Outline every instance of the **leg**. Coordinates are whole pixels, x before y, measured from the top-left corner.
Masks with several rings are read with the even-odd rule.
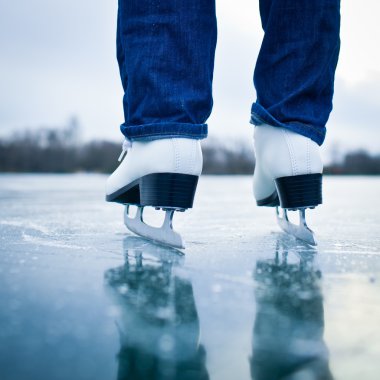
[[[338,58],[340,43],[339,35],[340,21],[340,0],[260,0],[260,9],[262,24],[265,34],[255,70],[254,81],[257,93],[257,99],[252,108],[252,123],[256,125],[267,124],[285,128],[310,138],[319,145],[323,143],[326,131],[325,126],[332,108],[332,100],[334,84],[334,76]]]
[[[215,46],[216,42],[216,21],[214,0],[169,0],[165,1],[151,0],[119,0],[117,40],[117,54],[124,91],[124,109],[125,121],[120,129],[126,138],[122,151],[130,150],[127,156],[106,182],[106,200],[126,204],[125,223],[129,230],[155,241],[177,247],[183,247],[182,238],[172,230],[172,219],[174,211],[187,209],[192,207],[198,179],[202,169],[202,154],[199,140],[207,136],[207,127],[205,123],[211,111],[212,105],[212,82]],[[161,228],[149,226],[143,222],[143,211],[145,206],[152,206],[166,211],[165,220]],[[130,216],[128,210],[130,203],[139,206],[135,219]]]
[[[255,71],[254,80],[257,92],[257,101],[253,104],[251,122],[256,125],[254,136],[256,159],[256,166],[254,176],[254,194],[259,206],[280,206],[285,210],[283,219],[277,213],[280,226],[287,232],[315,245],[313,233],[307,227],[305,220],[305,208],[313,208],[322,202],[322,163],[318,146],[324,142],[326,130],[325,125],[331,112],[335,70],[339,51],[339,26],[340,22],[339,7],[339,0],[260,0],[260,9],[265,34]],[[291,225],[287,217],[286,210],[300,210],[300,226]]]
[[[169,0],[165,1],[151,0],[119,0],[117,43],[117,52],[124,93],[123,101],[125,121],[121,127],[122,133],[131,140],[148,140],[171,137],[186,137],[199,139],[207,136],[207,127],[205,123],[212,109],[212,85],[215,45],[216,45],[216,21],[214,0]]]

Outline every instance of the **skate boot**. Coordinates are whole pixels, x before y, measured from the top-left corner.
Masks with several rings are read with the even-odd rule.
[[[281,228],[286,232],[312,245],[317,245],[313,232],[308,228],[305,218],[305,209],[313,208],[322,203],[322,173],[323,167],[318,145],[311,139],[283,128],[266,125],[255,126],[254,139],[254,146],[256,158],[256,163],[253,181],[254,194],[258,206],[276,207],[277,220]],[[291,223],[288,218],[288,210],[299,210],[300,216],[299,226]],[[284,210],[280,216],[279,206]]]
[[[162,244],[180,248],[185,248],[181,236],[173,230],[172,219],[175,211],[183,211],[192,207],[198,179],[202,170],[202,153],[199,140],[183,138],[168,138],[149,141],[132,141],[126,140],[123,145],[123,152],[119,158],[120,162],[126,152],[127,154],[119,166],[107,180],[106,189],[106,200],[110,202],[117,202],[125,205],[124,221],[127,228],[136,234]],[[151,206],[157,209],[163,209],[166,213],[164,222],[161,227],[153,227],[143,222],[143,211],[145,206]],[[136,205],[138,209],[135,217],[131,217],[129,211],[130,205]]]

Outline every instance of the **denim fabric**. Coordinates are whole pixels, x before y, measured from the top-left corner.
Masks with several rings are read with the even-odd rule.
[[[262,25],[265,33],[254,74],[254,82],[257,93],[257,101],[253,104],[251,112],[251,123],[258,125],[265,123],[274,126],[284,127],[310,138],[320,145],[324,142],[326,131],[325,126],[332,108],[332,101],[334,86],[334,76],[339,54],[340,0],[260,0],[260,10]]]
[[[205,123],[212,110],[212,80],[217,31],[215,11],[215,0],[119,0],[117,39],[117,55],[124,92],[123,102],[125,121],[121,127],[122,133],[131,140],[164,138],[177,136],[200,139],[207,136],[207,127]],[[251,123],[258,125],[263,123],[286,128],[311,138],[319,144],[323,143],[326,131],[325,125],[331,112],[335,70],[339,54],[340,0],[260,0],[260,13],[265,34],[256,65],[254,76],[257,98],[251,109]]]
[[[212,86],[214,59],[217,32],[214,0],[119,0],[117,39],[117,54],[124,93],[123,101],[125,122],[121,127],[122,133],[131,140],[152,139],[180,136],[199,139],[207,136],[207,127],[205,123],[211,112],[212,106]]]

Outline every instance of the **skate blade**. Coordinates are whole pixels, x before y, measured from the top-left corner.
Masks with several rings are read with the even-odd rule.
[[[281,217],[278,206],[276,208],[277,222],[282,230],[287,233],[311,245],[316,246],[317,242],[315,238],[314,232],[307,226],[305,216],[305,209],[299,209],[300,217],[300,221],[299,225],[295,225],[289,221],[286,208],[283,210],[283,214]]]
[[[149,225],[144,222],[143,217],[143,211],[144,207],[138,206],[136,215],[132,218],[129,214],[129,205],[126,205],[124,215],[124,222],[126,226],[129,230],[142,237],[150,240],[156,243],[175,248],[179,248],[181,249],[185,248],[181,235],[173,230],[172,223],[173,216],[175,209],[166,210],[165,218],[163,223],[161,227],[154,227]]]

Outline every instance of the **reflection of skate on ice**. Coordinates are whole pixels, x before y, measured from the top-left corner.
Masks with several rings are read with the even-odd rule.
[[[119,267],[107,270],[105,274],[105,283],[106,289],[116,308],[115,316],[120,340],[120,350],[118,356],[118,379],[122,380],[131,379],[140,379],[205,380],[209,379],[206,367],[206,351],[200,343],[200,326],[191,282],[184,274],[176,269],[181,266],[183,256],[180,251],[164,248],[133,236],[127,236],[124,240],[125,264]]]
[[[256,311],[252,342],[252,354],[250,361],[252,378],[256,380],[281,379],[320,379],[329,380],[333,379],[329,366],[329,352],[323,338],[324,330],[324,313],[322,289],[321,282],[322,274],[315,261],[315,248],[305,246],[305,249],[290,250],[280,237],[277,241],[274,259],[258,260],[254,271],[255,287]]]
[[[253,182],[254,194],[258,206],[264,206],[277,207],[277,219],[280,226],[284,231],[312,245],[316,245],[314,234],[307,226],[305,216],[305,210],[316,206],[322,203],[322,172],[323,168],[318,145],[310,139],[283,128],[262,125],[255,127],[254,141],[256,164]],[[299,210],[300,218],[299,225],[291,223],[288,218],[288,210]],[[283,215],[280,216],[279,207],[283,208]]]
[[[180,138],[170,138],[150,141],[137,141],[132,143],[127,140],[123,145],[123,153],[129,153],[107,181],[106,192],[106,200],[112,202],[118,202],[126,205],[124,218],[127,228],[138,235],[148,238],[154,241],[179,248],[184,248],[181,236],[172,229],[172,220],[174,211],[183,211],[192,207],[198,179],[202,169],[202,154],[199,140]],[[164,223],[161,227],[154,227],[144,223],[143,212],[145,206],[150,206],[166,211]],[[135,217],[131,217],[129,210],[129,205],[139,206]]]

